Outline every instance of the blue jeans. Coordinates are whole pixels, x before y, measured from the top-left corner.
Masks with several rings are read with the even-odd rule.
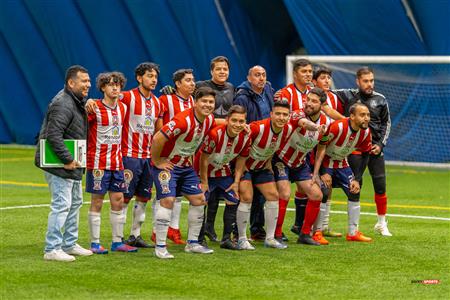
[[[48,218],[48,226],[46,236],[46,241],[45,252],[49,252],[56,249],[61,249],[66,250],[72,248],[78,239],[78,231],[79,211],[83,202],[82,195],[82,184],[81,180],[67,179],[45,172],[45,178],[48,183],[51,194],[51,202],[50,207],[51,211]]]

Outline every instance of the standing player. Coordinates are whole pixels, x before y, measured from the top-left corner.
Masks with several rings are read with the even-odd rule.
[[[387,206],[385,165],[383,149],[386,145],[390,130],[391,124],[389,109],[386,98],[381,94],[374,91],[374,73],[372,69],[368,67],[361,67],[356,74],[356,82],[359,89],[341,90],[335,91],[339,98],[343,100],[345,113],[348,115],[349,109],[354,103],[359,102],[365,104],[369,108],[370,114],[370,121],[369,125],[373,138],[372,147],[368,161],[364,160],[359,152],[353,153],[349,158],[349,162],[352,169],[356,174],[356,170],[361,170],[361,177],[356,178],[362,186],[362,177],[367,165],[371,176],[375,193],[374,197],[377,209],[378,221],[374,227],[375,231],[384,236],[392,236],[387,226],[386,216]]]
[[[371,149],[371,134],[368,126],[370,119],[369,109],[364,104],[356,103],[350,107],[350,117],[342,120],[335,121],[329,126],[327,131],[318,146],[314,168],[314,181],[319,182],[319,169],[322,175],[321,178],[324,184],[330,189],[333,187],[341,187],[348,198],[348,232],[346,239],[349,241],[370,242],[372,239],[363,235],[358,229],[360,213],[360,189],[359,182],[354,178],[362,175],[357,173],[353,173],[347,162],[347,156],[357,149],[363,153],[362,158],[366,160]]]
[[[326,94],[321,88],[313,88],[308,94],[304,109],[304,113],[308,119],[321,127],[320,131],[309,131],[302,127],[298,127],[285,143],[282,144],[272,162],[273,169],[279,195],[279,211],[275,236],[280,241],[282,238],[282,227],[288,203],[291,193],[291,182],[295,182],[298,189],[303,190],[308,198],[305,213],[305,218],[298,241],[300,243],[314,245],[319,243],[312,239],[310,235],[311,227],[315,221],[319,212],[319,208],[322,198],[321,187],[312,181],[311,170],[307,154],[311,152],[321,140],[324,130],[329,123],[329,119],[321,110],[322,103],[326,101]],[[292,114],[291,122],[298,122],[300,116],[303,112],[297,111]]]
[[[118,101],[121,90],[124,86],[126,81],[122,73],[116,72],[98,74],[96,87],[104,94],[104,98],[96,102],[95,113],[88,114],[88,123],[89,127],[87,161],[87,172],[86,191],[91,194],[91,204],[88,215],[88,221],[90,229],[91,243],[91,252],[98,254],[105,254],[109,251],[100,245],[101,210],[105,194],[109,191],[110,205],[111,203],[110,219],[112,230],[112,240],[111,251],[136,252],[137,248],[122,243],[125,218],[123,211],[123,193],[126,189],[124,177],[121,148],[122,129],[126,112],[126,106]]]
[[[200,181],[192,166],[192,157],[209,131],[215,124],[213,114],[215,99],[215,93],[211,88],[204,87],[198,89],[196,93],[194,107],[178,114],[156,134],[151,148],[152,158],[152,172],[157,192],[157,203],[155,227],[156,239],[155,253],[158,258],[169,259],[174,257],[167,251],[166,244],[167,233],[173,206],[177,196],[183,195],[189,200],[188,223],[189,228],[187,244],[185,248],[185,252],[208,254],[214,251],[198,244],[198,236],[203,222],[204,214],[205,196],[201,188]]]
[[[184,111],[193,107],[194,103],[192,95],[196,87],[192,69],[179,69],[173,73],[173,77],[172,77],[175,89],[172,94],[163,94],[159,99],[163,107],[162,115],[163,125],[169,123],[173,118],[176,115],[180,112]],[[179,225],[182,207],[182,197],[178,197],[173,205],[171,219],[168,230],[167,237],[176,244],[186,244],[182,237],[179,227]],[[153,204],[153,223],[155,223],[156,207],[157,207],[155,201]],[[152,240],[156,242],[155,228],[155,224],[153,224]]]
[[[290,113],[289,105],[287,101],[278,101],[274,105],[270,118],[259,121],[252,122],[250,125],[252,144],[250,150],[249,156],[246,161],[246,165],[247,171],[241,179],[239,188],[240,200],[237,215],[237,223],[239,238],[238,245],[238,249],[247,250],[254,250],[255,248],[248,242],[246,232],[246,227],[250,214],[251,204],[253,197],[253,188],[256,187],[262,194],[266,200],[265,209],[266,236],[264,244],[267,247],[282,249],[287,248],[287,245],[279,242],[274,238],[279,205],[278,201],[279,197],[273,175],[271,163],[272,156],[289,137],[292,134],[294,127],[289,123]],[[303,124],[304,119],[300,119],[297,124]],[[318,126],[312,124],[316,131]]]
[[[246,112],[244,107],[235,105],[229,109],[227,119],[227,124],[216,126],[209,133],[201,150],[197,155],[197,160],[199,164],[202,189],[207,193],[207,202],[211,193],[215,193],[219,197],[223,197],[226,204],[223,217],[224,226],[222,240],[219,247],[233,250],[237,248],[232,241],[231,236],[236,220],[236,212],[239,201],[239,183],[245,167],[245,161],[249,153],[249,147],[251,142],[250,137],[244,130],[246,123]],[[235,167],[232,169],[231,162],[235,159]]]

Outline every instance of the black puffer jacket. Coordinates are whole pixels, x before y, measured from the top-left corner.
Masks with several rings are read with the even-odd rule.
[[[49,106],[40,131],[39,139],[45,139],[49,142],[59,159],[66,164],[70,163],[74,159],[64,144],[63,139],[86,139],[87,135],[87,119],[84,107],[85,102],[84,99],[79,99],[71,92],[66,89],[59,92],[52,100]],[[75,170],[67,170],[63,168],[43,168],[43,170],[60,177],[70,179],[81,180],[83,175],[84,169],[79,168]],[[38,141],[35,159],[35,165],[39,167],[40,163],[40,147]]]

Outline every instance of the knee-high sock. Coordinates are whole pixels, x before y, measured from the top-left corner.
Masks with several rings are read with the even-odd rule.
[[[277,222],[279,207],[279,201],[266,201],[265,206],[265,213],[266,233],[266,240],[274,238],[275,230]]]
[[[348,201],[348,232],[351,236],[355,235],[358,229],[360,214],[360,202]]]
[[[174,229],[179,229],[179,225],[182,207],[182,201],[183,197],[177,197],[175,202],[174,203],[171,218],[169,226]]]
[[[90,231],[90,235],[91,243],[100,243],[100,235],[101,217],[101,213],[97,212],[93,212],[89,211],[88,214],[88,220]]]
[[[319,200],[308,200],[306,208],[305,217],[301,230],[303,234],[310,234],[312,225],[313,225],[319,213],[321,201]]]
[[[125,224],[127,219],[128,205],[130,200],[127,201],[129,202],[124,202],[122,206],[122,212],[124,216],[124,222]]]
[[[229,239],[230,239],[232,233],[236,224],[236,216],[238,205],[226,205],[224,210],[223,219],[223,223],[224,223],[222,240]]]
[[[170,220],[170,217],[172,213],[172,210],[161,206],[159,202],[159,200],[157,204],[156,215],[155,227],[156,241],[156,245],[160,247],[165,247],[166,245],[167,233]]]
[[[249,221],[251,208],[251,203],[247,203],[241,202],[240,203],[237,209],[236,220],[238,231],[239,239],[242,240],[246,240],[247,238],[246,232],[247,228],[247,225]]]
[[[121,242],[123,237],[124,217],[123,210],[117,211],[110,210],[110,220],[112,232],[112,242]]]
[[[326,203],[324,215],[322,219],[322,229],[324,230],[328,229],[329,225],[329,219],[331,207],[331,199],[328,199]]]
[[[133,218],[132,222],[131,235],[133,235],[136,237],[141,235],[141,229],[142,225],[145,220],[146,204],[148,203],[144,202],[141,202],[136,200],[134,205],[133,208]]]
[[[295,225],[301,227],[303,224],[305,213],[306,206],[307,204],[307,199],[306,195],[302,193],[296,192],[295,195],[295,202],[296,212]]]
[[[197,206],[189,205],[188,216],[188,242],[198,242],[198,239],[204,218],[204,205]]]
[[[275,233],[275,236],[278,237],[282,236],[282,229],[284,221],[287,208],[289,200],[279,198],[279,209],[278,216]]]
[[[152,206],[151,204],[152,210],[152,232],[155,232],[156,216],[157,205],[158,201],[157,201],[156,197],[155,197],[152,202]]]
[[[326,211],[327,203],[320,203],[320,210],[315,222],[313,226],[313,232],[318,231],[322,231],[323,225],[323,221]]]
[[[385,216],[386,215],[387,207],[387,198],[386,193],[382,194],[378,194],[376,192],[374,196],[377,209],[377,214],[381,216]]]

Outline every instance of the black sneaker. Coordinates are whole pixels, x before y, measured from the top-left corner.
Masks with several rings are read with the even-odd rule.
[[[134,235],[130,235],[130,236],[125,242],[127,245],[140,248],[154,248],[154,246],[146,243],[142,238],[141,236],[135,237]]]
[[[281,236],[275,236],[275,238],[278,242],[283,243],[288,242],[289,240],[285,234],[283,232]]]
[[[266,235],[267,234],[263,231],[258,231],[251,234],[251,239],[254,241],[265,241]]]
[[[308,234],[300,234],[299,239],[298,237],[297,243],[302,244],[317,246],[320,246],[320,243],[312,239],[312,237]]]
[[[291,232],[292,232],[297,235],[299,236],[301,233],[301,228],[299,226],[295,225],[294,224],[291,228]]]
[[[232,250],[237,250],[237,248],[236,244],[235,244],[229,239],[225,239],[220,242],[220,248]]]

